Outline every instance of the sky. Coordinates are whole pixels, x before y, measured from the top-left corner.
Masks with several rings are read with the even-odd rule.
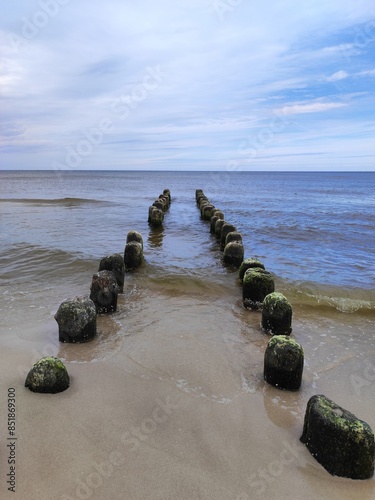
[[[2,2],[0,28],[0,169],[123,170],[222,170],[228,171],[261,170],[375,170],[375,3],[370,0],[138,0],[18,0],[14,2]]]

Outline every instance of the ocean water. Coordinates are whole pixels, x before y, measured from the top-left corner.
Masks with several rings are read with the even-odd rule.
[[[221,254],[216,238],[209,233],[209,224],[201,219],[195,200],[195,189],[202,189],[213,204],[224,212],[225,219],[236,226],[243,236],[246,257],[258,257],[275,276],[277,288],[285,294],[294,306],[309,314],[338,313],[343,324],[348,324],[350,315],[359,315],[372,320],[375,314],[375,188],[375,173],[192,172],[78,171],[57,172],[27,171],[1,171],[0,175],[1,185],[0,294],[2,310],[12,312],[1,316],[8,328],[14,328],[15,318],[26,309],[38,309],[47,301],[52,313],[59,306],[59,300],[75,294],[85,294],[102,256],[124,251],[126,234],[131,228],[140,231],[144,240],[145,264],[136,274],[128,277],[129,286],[139,283],[158,284],[182,294],[193,294],[201,289],[214,300],[228,286],[238,300],[237,272],[222,265]],[[147,222],[148,208],[165,188],[171,189],[172,203],[161,229],[151,229]]]
[[[32,363],[44,355],[55,355],[70,363],[116,363],[128,374],[132,365],[141,373],[140,381],[151,377],[197,402],[229,406],[255,393],[263,396],[266,419],[264,433],[276,427],[281,441],[300,434],[307,399],[313,394],[323,393],[375,427],[373,412],[375,401],[375,259],[374,255],[375,173],[145,172],[73,172],[0,171],[1,235],[0,242],[0,349],[22,352],[27,362],[14,367],[21,385]],[[195,200],[195,189],[202,189],[209,199],[242,234],[246,257],[258,257],[275,277],[276,289],[286,295],[293,307],[293,336],[305,349],[305,363],[302,389],[297,393],[285,393],[269,386],[263,380],[263,353],[269,338],[259,327],[260,314],[244,309],[237,271],[222,264],[218,240],[209,233],[209,223],[201,219]],[[145,262],[136,272],[126,274],[124,294],[119,297],[117,313],[98,316],[98,337],[85,345],[60,344],[54,315],[63,300],[78,295],[88,295],[92,276],[103,256],[124,251],[126,235],[132,228],[143,235]],[[148,208],[165,188],[171,189],[172,202],[161,229],[151,229],[147,222]],[[315,498],[322,494],[310,481],[306,478],[307,498]],[[335,483],[341,498],[348,486]],[[247,471],[241,480],[245,486]]]

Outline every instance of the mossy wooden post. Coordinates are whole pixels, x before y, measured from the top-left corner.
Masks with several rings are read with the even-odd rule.
[[[304,353],[302,348],[296,341],[285,335],[276,335],[270,339],[265,352],[264,361],[264,378],[266,382],[281,389],[294,391],[299,389],[301,385],[304,360]]]
[[[228,233],[225,240],[225,247],[228,243],[235,242],[243,244],[242,243],[242,235],[241,233],[237,231],[233,231]]]
[[[218,239],[220,239],[221,235],[221,230],[224,224],[225,224],[225,220],[221,219],[220,219],[216,221],[215,226],[215,234]]]
[[[239,280],[242,284],[244,275],[247,269],[254,268],[260,268],[265,269],[265,267],[263,263],[257,259],[253,258],[246,258],[242,263],[239,270]]]
[[[142,235],[138,232],[134,230],[130,230],[127,234],[126,241],[126,243],[131,243],[129,242],[135,241],[141,244],[142,250],[143,248],[143,240]]]
[[[65,366],[62,361],[54,357],[47,356],[41,359],[34,364],[27,376],[25,383],[25,387],[29,388],[30,391],[38,393],[47,393],[54,394],[65,391],[70,386],[70,379]]]
[[[366,480],[372,477],[374,473],[374,460],[375,448],[373,431],[368,424],[323,395],[313,395],[308,402],[305,415],[303,432],[300,439],[306,446],[315,459],[332,475],[354,479]]]
[[[261,326],[264,331],[276,335],[289,335],[292,331],[291,325],[292,321],[292,307],[291,305],[283,294],[279,292],[274,292],[267,295],[264,299],[262,311],[262,315]]]
[[[245,271],[243,282],[243,305],[247,308],[255,310],[259,309],[262,307],[264,299],[268,294],[274,292],[275,287],[274,283],[274,279],[271,273],[261,268],[250,268]]]
[[[216,221],[220,219],[224,219],[224,215],[222,211],[218,209],[215,208],[212,212],[210,222],[210,233],[213,234],[215,233],[215,227]]]
[[[201,216],[203,220],[210,221],[212,214],[212,213],[215,208],[212,204],[207,204],[209,205],[204,205],[202,209],[201,210]]]
[[[204,195],[203,190],[201,189],[196,189],[195,194],[196,201],[198,201],[198,197]]]
[[[232,241],[227,244],[224,249],[223,258],[223,262],[227,265],[231,265],[238,268],[241,264],[243,260],[244,256],[244,248],[241,242],[236,241]]]
[[[170,205],[171,201],[171,193],[169,189],[164,189],[163,191],[163,195],[167,197],[168,199],[168,205]]]
[[[221,250],[224,250],[225,246],[226,240],[227,235],[231,232],[237,231],[236,227],[229,223],[225,222],[222,227],[220,237],[220,244]]]
[[[164,218],[164,214],[162,210],[155,207],[156,206],[151,206],[149,210],[149,220],[148,218],[149,224],[153,227],[159,227],[163,224]]]
[[[96,326],[96,308],[94,302],[87,297],[76,297],[76,298],[63,301],[59,307],[54,317],[58,324],[59,332],[59,342],[76,343],[80,343],[87,342],[93,339],[97,333]]]
[[[94,274],[92,280],[90,291],[90,299],[94,302],[97,314],[115,312],[117,308],[117,300],[119,291],[116,279],[114,273],[111,271],[101,271]]]
[[[143,251],[141,243],[137,241],[132,241],[127,243],[125,247],[124,254],[124,263],[126,272],[135,270],[142,264],[143,258]]]
[[[125,267],[123,255],[119,253],[117,253],[106,257],[102,258],[100,262],[98,271],[108,270],[113,272],[116,278],[117,283],[119,288],[119,293],[123,293],[124,285]]]
[[[158,199],[156,200],[155,200],[152,206],[153,206],[160,210],[164,212],[165,210],[165,205],[163,201],[164,200]]]

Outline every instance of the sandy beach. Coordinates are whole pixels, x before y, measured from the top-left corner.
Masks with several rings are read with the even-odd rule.
[[[22,371],[31,366],[31,354],[26,341],[20,346],[3,348],[1,371],[3,399],[0,416],[4,435],[6,428],[6,387],[16,388],[16,494],[7,491],[5,473],[8,467],[4,451],[0,460],[2,498],[67,500],[76,499],[215,499],[290,498],[371,499],[374,494],[374,480],[356,481],[331,476],[318,464],[299,440],[307,400],[312,394],[323,393],[373,425],[373,412],[365,397],[356,395],[348,376],[352,355],[342,356],[338,362],[320,368],[321,362],[311,354],[319,345],[318,336],[327,334],[332,320],[327,314],[313,329],[310,319],[296,309],[293,336],[304,345],[306,361],[302,389],[297,392],[281,391],[263,382],[263,354],[268,338],[259,328],[260,315],[242,308],[239,288],[234,274],[215,300],[205,294],[204,283],[199,292],[182,294],[180,285],[163,286],[143,276],[129,278],[127,289],[119,301],[119,311],[113,315],[98,317],[98,339],[82,345],[56,345],[57,325],[52,317],[36,326],[39,331],[38,342],[33,342],[34,353],[52,354],[54,344],[57,348],[54,354],[65,360],[71,379],[71,387],[64,392],[54,395],[35,394],[23,387]],[[116,323],[126,325],[126,336],[116,336]]]

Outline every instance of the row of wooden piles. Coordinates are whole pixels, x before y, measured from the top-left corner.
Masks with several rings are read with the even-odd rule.
[[[275,282],[274,277],[257,258],[251,257],[245,259],[241,233],[231,224],[225,221],[223,212],[212,204],[201,189],[197,189],[195,195],[202,219],[210,222],[210,232],[220,240],[220,247],[223,252],[223,263],[239,268],[239,282],[242,286],[242,297],[244,307],[253,311],[261,311],[261,329],[272,336],[265,349],[263,377],[266,382],[280,389],[295,391],[301,388],[304,359],[304,351],[300,344],[290,337],[292,330],[292,306],[283,294],[275,291]],[[316,395],[311,397],[307,405],[301,442],[305,443],[311,453],[331,474],[354,479],[367,479],[373,476],[375,449],[374,435],[369,425],[323,395]]]

